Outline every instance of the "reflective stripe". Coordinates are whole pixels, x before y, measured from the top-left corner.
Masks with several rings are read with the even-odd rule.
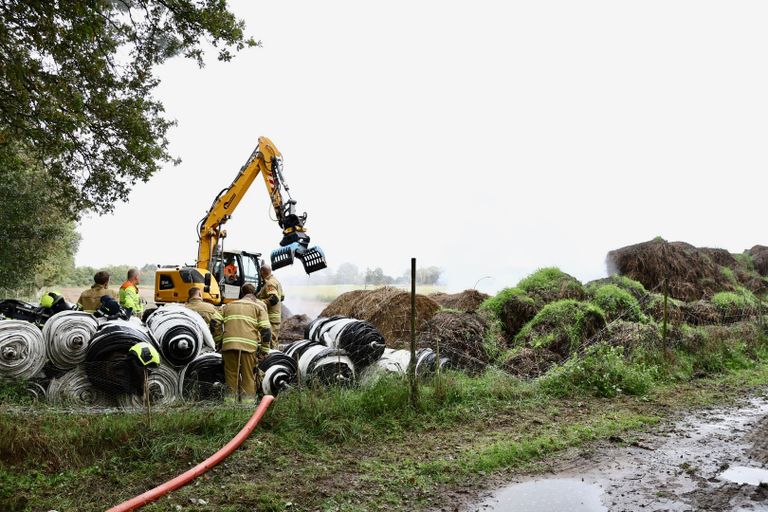
[[[241,337],[224,337],[222,344],[224,345],[229,342],[239,342],[254,346],[258,348],[260,346],[260,342],[257,342],[247,338]]]
[[[261,321],[259,322],[258,323],[258,327],[261,328],[271,328],[271,323],[267,321]]]
[[[228,315],[223,319],[224,323],[225,323],[231,320],[242,320],[255,325],[259,325],[258,321],[252,317],[245,315]]]
[[[279,323],[281,320],[281,312],[277,312],[275,313],[269,313],[269,319],[274,323]]]

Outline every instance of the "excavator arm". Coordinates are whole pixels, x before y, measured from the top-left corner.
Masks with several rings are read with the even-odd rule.
[[[304,227],[307,214],[297,215],[295,211],[296,201],[292,199],[282,176],[282,156],[271,141],[266,137],[259,137],[258,144],[229,187],[221,191],[214,200],[205,216],[198,225],[199,243],[197,262],[197,268],[209,269],[218,249],[220,240],[226,237],[226,230],[221,228],[229,220],[245,194],[260,173],[263,178],[279,225],[284,232],[279,248],[272,252],[271,259],[273,270],[292,264],[295,258],[299,258],[308,274],[326,267],[325,256],[319,247],[309,247],[310,239]],[[284,200],[282,190],[286,193],[288,199]]]

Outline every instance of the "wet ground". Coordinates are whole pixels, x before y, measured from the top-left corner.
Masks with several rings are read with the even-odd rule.
[[[545,474],[523,477],[466,508],[466,511],[570,511],[574,512],[625,511],[768,511],[768,396],[756,396],[732,408],[710,408],[691,413],[683,419],[660,427],[654,432],[625,439],[617,437],[586,449],[565,453]]]

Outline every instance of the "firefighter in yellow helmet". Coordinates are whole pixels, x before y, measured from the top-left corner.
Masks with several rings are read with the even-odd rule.
[[[283,289],[281,284],[274,275],[271,268],[268,264],[263,264],[260,269],[260,273],[264,283],[256,296],[265,303],[267,308],[271,331],[271,337],[270,348],[276,348],[277,346],[281,321],[281,314],[282,304],[284,297]]]

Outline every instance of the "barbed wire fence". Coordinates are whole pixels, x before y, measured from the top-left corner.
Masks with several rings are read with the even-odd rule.
[[[101,360],[86,361],[82,354],[96,334],[81,326],[69,326],[66,333],[51,334],[57,322],[62,323],[65,317],[54,317],[41,329],[33,324],[12,320],[0,320],[0,380],[19,382],[28,397],[19,404],[0,395],[0,406],[17,408],[32,407],[48,411],[97,413],[117,411],[146,414],[148,419],[165,411],[221,407],[227,394],[221,354],[200,350],[194,358],[171,364],[173,358],[166,354],[159,368],[146,372],[126,366],[124,352],[106,353]],[[488,324],[476,313],[455,310],[437,311],[429,320],[402,310],[387,320],[404,327],[388,340],[371,338],[358,346],[340,343],[341,327],[330,337],[318,334],[313,340],[307,331],[304,347],[291,353],[290,346],[282,347],[294,364],[283,362],[278,370],[261,369],[260,375],[277,391],[287,385],[313,390],[330,386],[368,385],[387,373],[416,376],[415,380],[402,379],[403,385],[411,387],[450,369],[476,376],[488,368],[517,375],[498,355],[506,351],[532,349],[496,334],[497,354],[489,354],[487,348]],[[720,310],[705,302],[676,304],[666,296],[663,325],[651,327],[659,330],[664,349],[679,341],[682,323],[694,326],[725,325],[748,321],[755,322],[764,330],[765,326],[763,301]],[[608,322],[561,358],[538,361],[533,376],[540,375],[552,366],[585,356],[591,347],[600,342],[621,344],[621,340],[611,340],[611,334],[635,312],[629,307],[613,314]],[[664,287],[660,284],[636,299],[640,309],[648,314]],[[416,330],[414,358],[407,347],[412,319]],[[370,347],[381,344],[381,351],[371,356]],[[162,343],[150,336],[151,341],[162,351]],[[432,382],[437,388],[443,384],[439,377]]]

